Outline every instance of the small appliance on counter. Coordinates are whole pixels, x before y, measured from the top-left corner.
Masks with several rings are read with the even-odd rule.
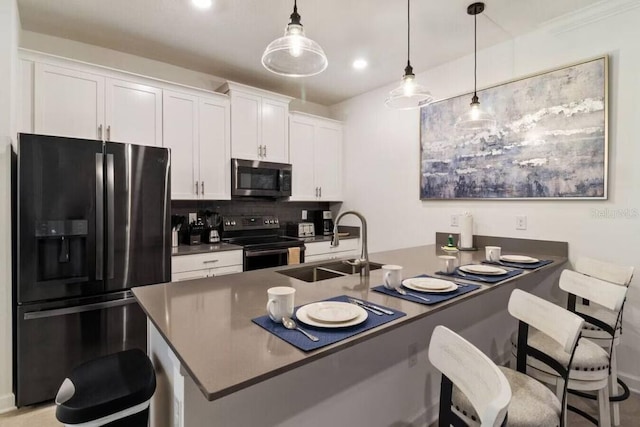
[[[193,221],[189,226],[189,231],[187,235],[188,239],[186,244],[193,245],[197,245],[203,243],[201,238],[205,228],[204,224],[201,219],[196,220],[198,221]]]
[[[333,234],[334,223],[332,217],[332,212],[328,210],[317,210],[315,211],[309,211],[309,217],[313,222],[315,226],[315,236],[323,235],[327,236]]]
[[[298,237],[315,237],[315,226],[313,222],[293,222],[291,223],[287,223],[286,228],[286,232],[287,236]]]
[[[201,217],[204,218],[204,229],[202,235],[202,242],[213,243],[220,243],[220,238],[219,228],[222,222],[222,217],[216,212],[212,212],[208,210],[202,213]]]

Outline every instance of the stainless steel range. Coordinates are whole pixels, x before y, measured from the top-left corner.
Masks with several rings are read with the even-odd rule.
[[[299,263],[304,262],[305,245],[299,238],[279,236],[280,224],[278,218],[273,215],[259,215],[257,216],[225,216],[222,222],[222,241],[242,246],[244,254],[243,265],[243,270],[246,271],[279,266],[288,265],[299,250]]]

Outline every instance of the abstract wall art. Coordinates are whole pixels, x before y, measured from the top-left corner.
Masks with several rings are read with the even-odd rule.
[[[422,200],[439,199],[607,199],[608,109],[607,78],[608,59],[604,56],[577,64],[523,78],[478,91],[482,108],[491,112],[498,119],[495,129],[475,132],[463,132],[455,128],[455,120],[469,108],[470,94],[438,101],[421,108],[420,118],[421,170],[420,195]]]

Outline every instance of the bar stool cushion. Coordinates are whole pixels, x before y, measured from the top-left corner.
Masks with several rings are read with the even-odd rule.
[[[144,352],[138,349],[131,349],[102,357],[77,366],[65,380],[56,400],[58,404],[56,414],[58,421],[67,424],[79,424],[105,417],[143,403],[152,397],[156,386],[155,375],[152,364]],[[67,391],[63,392],[66,383]],[[72,384],[69,389],[68,380]]]
[[[581,338],[578,343],[572,363],[569,379],[582,380],[590,381],[608,377],[609,373],[609,360],[608,353],[601,347],[595,343],[585,338]],[[560,362],[563,366],[567,366],[569,362],[569,355],[563,351],[559,344],[546,335],[535,330],[530,330],[528,340],[528,344]],[[551,375],[558,376],[557,372],[542,362],[532,357],[527,357],[527,365]],[[517,332],[511,335],[512,354],[515,359],[517,353]]]
[[[507,425],[517,427],[536,427],[541,426],[556,427],[560,424],[561,405],[557,398],[551,390],[541,383],[530,377],[517,371],[503,367],[499,367],[507,379],[511,388],[512,396],[508,409],[508,418]],[[455,409],[475,421],[479,419],[465,395],[454,385],[452,399],[453,404]]]

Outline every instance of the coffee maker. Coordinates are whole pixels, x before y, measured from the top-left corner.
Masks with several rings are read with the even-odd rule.
[[[334,223],[332,217],[332,212],[328,210],[319,210],[315,211],[310,211],[310,220],[314,223],[315,229],[315,235],[318,236],[324,235],[327,236],[333,234]]]

